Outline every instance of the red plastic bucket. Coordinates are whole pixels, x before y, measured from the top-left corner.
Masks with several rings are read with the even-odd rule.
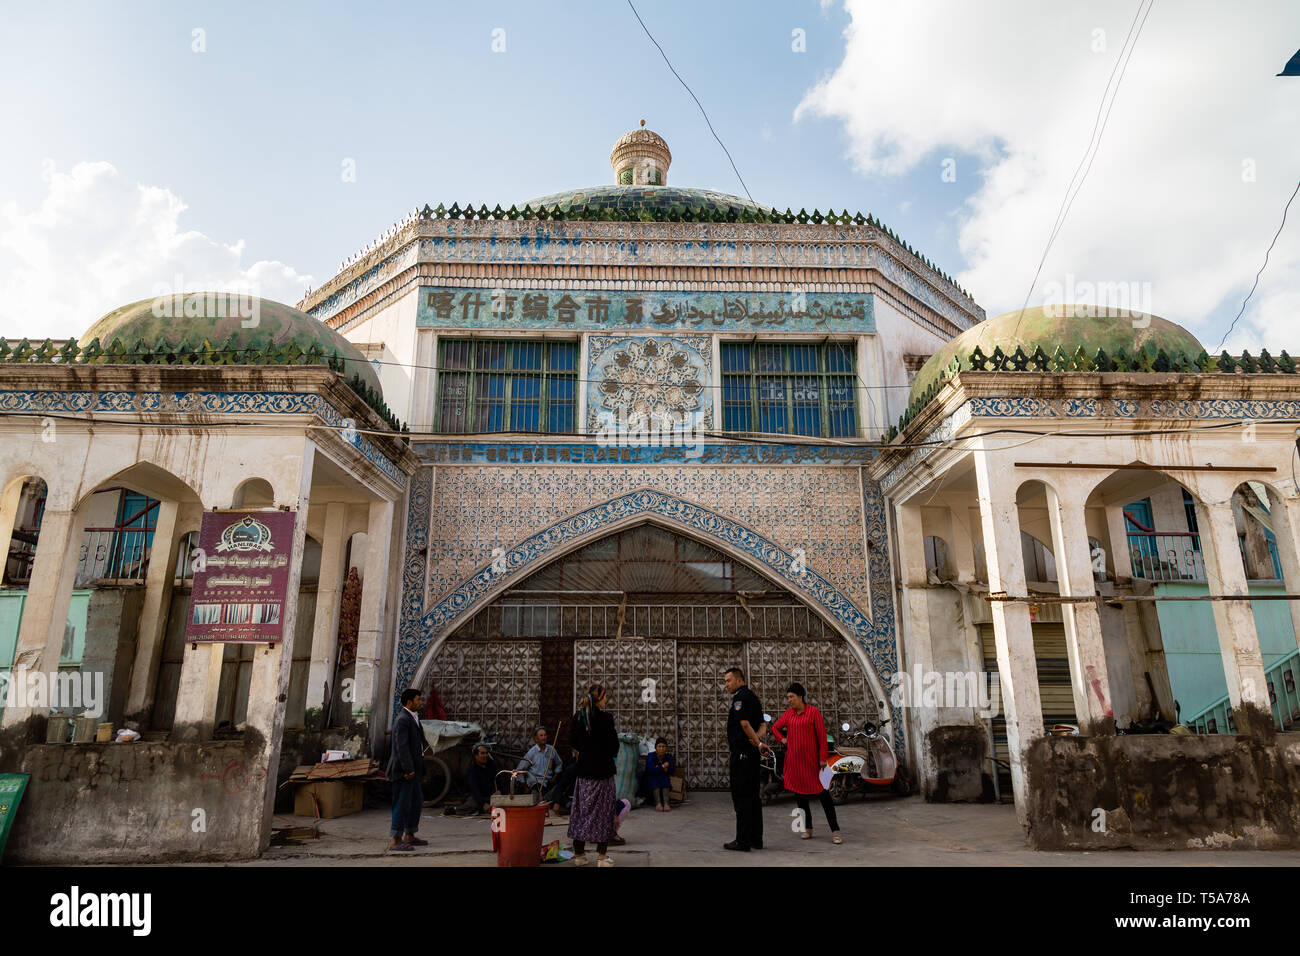
[[[492,845],[500,867],[539,866],[548,804],[542,803],[531,807],[505,807],[493,808]],[[498,815],[497,810],[504,811],[504,818]]]

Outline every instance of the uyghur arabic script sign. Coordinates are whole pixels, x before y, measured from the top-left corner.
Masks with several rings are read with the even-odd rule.
[[[627,292],[583,289],[568,290],[478,289],[425,287],[420,290],[417,325],[424,328],[618,330],[655,329],[825,331],[875,332],[871,294],[806,292],[764,293]]]
[[[296,513],[291,511],[266,512],[204,512],[198,547],[192,558],[194,573],[190,611],[186,627],[186,642],[279,642],[282,636]]]

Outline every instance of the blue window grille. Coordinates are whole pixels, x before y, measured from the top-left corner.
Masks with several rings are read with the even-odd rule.
[[[510,432],[573,433],[576,421],[578,343],[572,342],[443,339],[439,346],[439,370],[435,417],[441,434],[464,434]]]
[[[855,349],[851,343],[834,342],[818,344],[788,343],[723,343],[721,350],[722,418],[724,431],[786,434],[819,437],[853,437],[857,436]]]

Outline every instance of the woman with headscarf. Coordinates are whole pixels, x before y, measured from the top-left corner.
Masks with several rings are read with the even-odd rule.
[[[789,708],[771,727],[773,734],[787,746],[783,769],[784,787],[796,795],[796,801],[802,813],[804,827],[800,834],[802,839],[812,839],[813,832],[809,797],[818,796],[835,844],[842,844],[842,840],[834,806],[820,779],[820,771],[826,768],[828,760],[827,732],[822,714],[815,706],[805,703],[806,690],[799,682],[789,684],[786,696]]]
[[[573,841],[574,865],[586,865],[585,844],[592,841],[597,844],[598,866],[613,866],[613,861],[607,856],[607,847],[616,837],[616,793],[614,780],[619,743],[613,719],[604,709],[607,701],[607,691],[600,684],[592,684],[580,703],[573,722],[572,745],[578,752],[577,779],[567,833]]]

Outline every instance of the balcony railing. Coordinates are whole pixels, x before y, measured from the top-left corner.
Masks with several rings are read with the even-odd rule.
[[[77,586],[83,586],[94,580],[143,581],[146,577],[151,548],[152,530],[122,530],[111,528],[87,528],[84,533],[78,561]]]
[[[1300,724],[1300,690],[1296,683],[1300,675],[1300,649],[1270,667],[1265,674],[1275,726],[1278,731],[1295,730]],[[1230,734],[1238,732],[1229,699],[1226,695],[1196,715],[1184,719],[1183,723],[1198,734]]]
[[[145,581],[151,550],[152,531],[144,529],[86,528],[79,548],[75,586],[81,588],[96,580],[130,581]],[[17,564],[11,579],[16,585],[29,583],[35,562],[39,528],[19,528],[12,543],[9,558]]]
[[[1127,535],[1133,576],[1155,581],[1207,581],[1204,559],[1201,550],[1201,538],[1200,534],[1180,533],[1134,532]]]

